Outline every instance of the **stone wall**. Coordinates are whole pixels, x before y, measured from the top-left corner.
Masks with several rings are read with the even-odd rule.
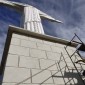
[[[64,84],[69,85],[71,84],[76,85],[76,84],[83,85],[79,77],[75,68],[67,54],[64,48],[65,45],[57,43],[44,40],[26,36],[22,35],[16,34],[13,33],[9,50],[6,64],[4,74],[3,81],[2,85],[66,85]],[[71,55],[75,50],[75,48],[71,47],[70,48],[69,46],[68,51]],[[63,53],[64,57],[65,58],[61,57],[59,56],[61,56],[61,52]],[[77,54],[73,57],[75,61],[75,56],[79,56]],[[80,65],[77,65],[78,68],[80,68]],[[64,58],[66,60],[64,61]],[[65,62],[66,61],[66,64]]]

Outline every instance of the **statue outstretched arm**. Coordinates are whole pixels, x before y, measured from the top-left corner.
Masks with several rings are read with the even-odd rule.
[[[25,4],[16,2],[5,0],[0,0],[0,5],[2,5],[2,4],[6,6],[8,6],[14,8],[18,10],[20,10],[24,9],[24,7],[28,5]]]
[[[11,6],[16,6],[14,4],[9,1],[5,0],[0,0],[0,4]]]
[[[0,0],[0,4],[6,5],[7,6],[11,6],[11,7],[16,9],[20,11],[21,11],[25,8],[23,7],[29,6],[29,5],[17,2],[10,1],[6,0]],[[43,12],[39,10],[39,15],[43,18],[47,19],[53,22],[64,23],[62,21],[58,20],[57,20]]]
[[[62,21],[58,20],[57,20],[43,12],[39,10],[39,13],[41,17],[49,20],[53,22],[64,23]]]

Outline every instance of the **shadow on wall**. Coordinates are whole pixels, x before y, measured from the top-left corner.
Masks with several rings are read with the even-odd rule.
[[[66,72],[65,70],[64,75],[60,76],[55,75],[52,77],[57,78],[63,78],[65,85],[69,85],[67,84],[74,85],[84,85],[80,77],[79,78],[79,74],[76,72]]]

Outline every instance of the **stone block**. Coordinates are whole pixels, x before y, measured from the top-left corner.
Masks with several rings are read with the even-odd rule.
[[[21,46],[33,48],[37,48],[36,43],[34,42],[29,41],[25,40],[21,40]]]
[[[15,38],[23,39],[24,40],[28,40],[28,36],[17,34],[15,34],[13,33],[12,37]]]
[[[16,83],[4,83],[1,85],[16,85]]]
[[[76,62],[78,59],[82,59],[78,56],[74,55],[70,58],[74,61],[72,62]]]
[[[8,54],[7,61],[6,62],[6,66],[13,66],[18,67],[18,55],[16,55]]]
[[[3,83],[2,85],[16,85],[16,83]],[[19,84],[19,85],[39,85],[39,84]],[[42,85],[45,85],[45,84],[42,84]],[[49,84],[46,84],[46,85],[49,85]],[[50,84],[50,85],[53,85],[53,84]]]
[[[47,68],[50,70],[57,70],[57,68],[55,62],[55,61],[50,60],[40,59],[40,65],[41,69],[46,69]],[[48,68],[49,66],[51,68]]]
[[[85,65],[82,65],[82,68],[85,69]]]
[[[64,71],[66,66],[66,63],[62,61],[61,60],[58,64],[59,71],[61,68],[62,70],[63,71]]]
[[[20,39],[16,38],[12,38],[11,40],[11,44],[16,45],[20,45]]]
[[[63,55],[61,60],[64,62],[69,63],[73,63],[72,62],[69,56],[67,55]],[[66,61],[64,61],[64,60],[65,60]]]
[[[46,52],[47,54],[48,59],[54,60],[57,61],[60,59],[61,54],[52,52]]]
[[[54,42],[46,41],[43,40],[43,43],[48,45],[52,45],[55,46],[55,43]]]
[[[63,48],[52,46],[51,47],[53,52],[61,53],[62,52],[63,54],[63,51],[64,53]]]
[[[41,58],[45,58],[46,60],[46,55],[45,51],[40,50],[36,49],[30,49],[30,56],[32,57]]]
[[[66,46],[63,44],[56,43],[57,48],[58,47],[63,48]]]
[[[41,84],[44,85],[56,85],[54,84]]]
[[[40,39],[35,38],[31,37],[28,38],[29,40],[30,41],[42,43],[44,42]]]
[[[12,54],[20,55],[29,56],[29,48],[22,47],[18,46],[10,45],[9,53]]]
[[[75,51],[77,49],[74,47],[68,46],[67,49]]]
[[[75,62],[75,67],[76,65],[77,69],[82,69],[81,65],[82,66],[83,65],[77,64]]]
[[[54,84],[41,84],[44,85],[56,85]]]
[[[80,59],[83,58],[78,55],[73,55],[72,59],[77,61],[78,60],[82,60]]]
[[[21,85],[40,85],[38,84],[18,84]]]
[[[10,67],[6,67],[5,70],[4,75],[3,82],[11,83],[15,83],[13,82],[17,83],[21,82],[26,79],[30,77],[30,70],[29,69],[21,68]],[[30,83],[31,82],[30,78],[28,83]]]
[[[51,49],[50,45],[43,44],[39,43],[37,43],[38,50],[39,49],[49,51],[51,51]]]
[[[66,54],[67,54],[68,51],[69,55],[72,55],[74,53],[73,50],[68,49],[65,50],[64,48],[63,53]],[[67,50],[67,53],[66,51]]]
[[[58,72],[58,71],[52,71],[53,79],[54,79],[54,83],[55,83],[55,85],[65,85],[65,83],[63,79],[64,78],[64,72],[62,72],[62,74],[61,73],[60,71]],[[67,83],[66,85],[68,85]],[[62,75],[63,74],[63,75]]]
[[[68,67],[71,68],[75,68],[73,64],[74,63],[67,63]]]
[[[32,75],[36,74],[37,72],[37,75],[33,76],[32,79],[32,83],[40,83],[38,84],[43,83],[47,83],[52,84],[53,82],[51,75],[51,72],[47,70],[45,70],[41,72],[40,71],[42,70],[32,69]],[[39,72],[40,72],[40,73],[39,74]],[[50,77],[50,78],[49,79],[49,77]]]
[[[20,56],[20,58],[19,67],[32,68],[39,68],[39,63],[38,59],[29,57]]]

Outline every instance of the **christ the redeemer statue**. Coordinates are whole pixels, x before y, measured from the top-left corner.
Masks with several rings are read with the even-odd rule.
[[[19,11],[23,13],[22,22],[23,23],[21,23],[23,28],[28,30],[42,34],[44,34],[44,32],[43,27],[41,22],[41,18],[47,19],[51,21],[61,23],[61,21],[55,19],[48,15],[44,13],[38,9],[30,5],[21,3],[15,2],[4,0],[0,0],[0,5],[4,5],[14,8]]]

